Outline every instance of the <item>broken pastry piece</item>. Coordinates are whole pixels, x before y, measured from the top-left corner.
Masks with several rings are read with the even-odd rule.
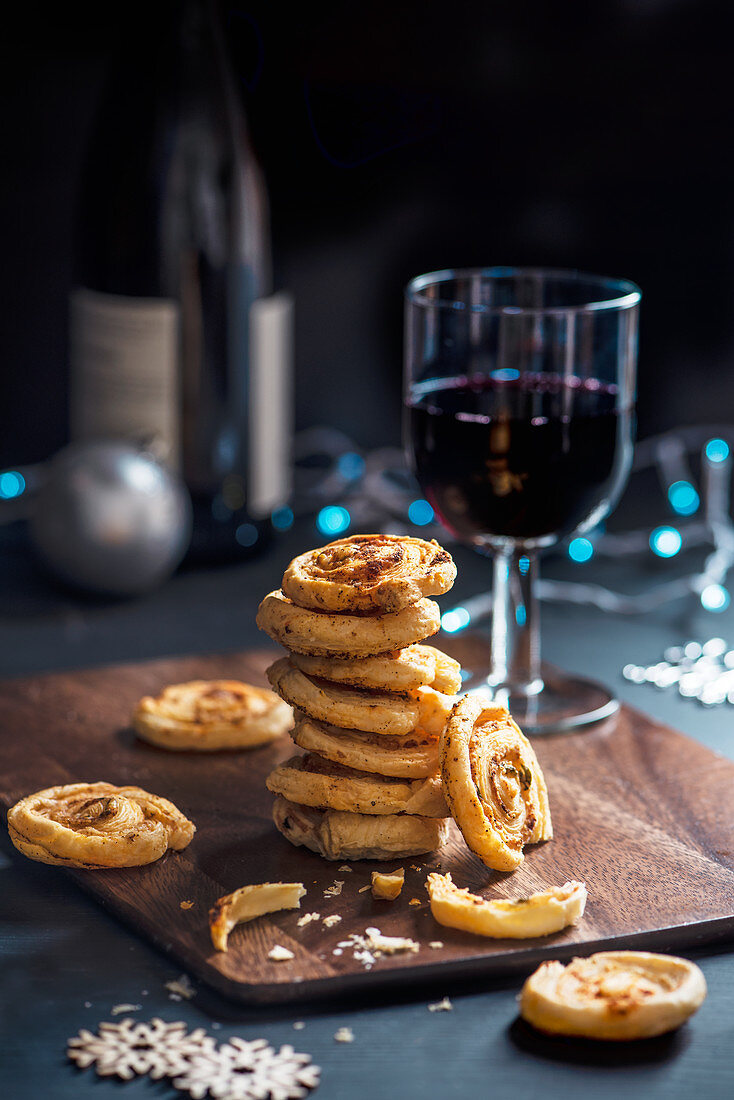
[[[23,798],[8,811],[7,821],[10,838],[17,849],[31,859],[48,864],[91,869],[140,866],[156,861],[170,848],[180,851],[189,844],[195,832],[195,825],[168,800],[133,786],[118,787],[105,782],[69,784],[45,789]]]
[[[548,1033],[606,1040],[628,1040],[656,1036],[677,1028],[700,1007],[707,994],[706,982],[700,969],[692,963],[679,957],[632,951],[598,952],[587,958],[575,958],[566,967],[558,961],[545,962],[525,982],[520,999],[522,1017],[536,1028]]]
[[[372,872],[371,881],[371,891],[373,898],[383,900],[394,900],[401,894],[405,879],[405,871],[403,867],[391,872]]]
[[[209,912],[209,923],[212,942],[217,951],[228,951],[228,935],[236,925],[250,921],[260,916],[282,910],[300,908],[300,899],[307,893],[302,883],[262,883],[244,886],[230,894],[219,898]]]
[[[444,875],[433,873],[428,876],[426,887],[429,895],[432,915],[437,922],[445,926],[492,938],[533,938],[551,934],[579,921],[583,914],[587,897],[585,884],[578,882],[568,882],[560,887],[553,887],[525,898],[515,900],[501,899],[486,899],[454,884],[449,873]]]

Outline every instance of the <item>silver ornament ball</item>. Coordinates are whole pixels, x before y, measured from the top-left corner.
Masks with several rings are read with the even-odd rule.
[[[31,537],[41,558],[52,571],[63,580],[94,592],[121,596],[134,595],[152,589],[170,576],[182,559],[190,542],[192,515],[189,494],[180,480],[156,459],[125,442],[103,441],[73,444],[57,454],[48,465],[30,520]]]

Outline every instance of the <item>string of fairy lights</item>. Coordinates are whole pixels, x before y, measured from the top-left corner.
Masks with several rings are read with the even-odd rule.
[[[607,532],[603,527],[573,538],[562,548],[570,560],[581,567],[598,557],[672,559],[696,547],[705,553],[695,570],[660,581],[634,594],[621,593],[582,578],[577,581],[541,579],[537,588],[540,599],[589,605],[621,615],[640,615],[685,597],[695,597],[707,612],[724,612],[732,602],[727,578],[734,564],[734,524],[730,513],[734,425],[686,427],[641,441],[636,448],[633,476],[649,469],[655,470],[663,498],[664,523],[620,533]],[[319,535],[331,540],[353,530],[403,531],[412,528],[451,543],[451,536],[439,526],[431,504],[421,495],[399,448],[383,448],[362,453],[348,436],[334,428],[312,428],[295,436],[295,478],[293,502],[272,512],[271,523],[276,532],[288,531],[297,520],[313,523]],[[442,626],[450,634],[461,631],[491,614],[492,594],[483,593],[443,612]],[[0,502],[19,503],[27,488],[23,470],[0,471]],[[250,545],[259,535],[253,524],[242,524],[242,545]]]

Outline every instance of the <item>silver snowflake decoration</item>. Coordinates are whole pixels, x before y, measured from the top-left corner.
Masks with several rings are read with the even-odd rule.
[[[295,1052],[293,1047],[285,1045],[277,1052],[263,1040],[247,1041],[235,1037],[214,1051],[208,1050],[191,1059],[187,1069],[173,1080],[173,1085],[180,1090],[188,1093],[192,1100],[203,1100],[208,1095],[216,1100],[299,1100],[319,1084],[320,1068],[311,1064],[310,1055]]]
[[[81,1069],[94,1065],[99,1076],[117,1076],[124,1080],[131,1080],[134,1076],[148,1074],[155,1080],[184,1073],[193,1058],[215,1049],[215,1042],[201,1027],[189,1033],[184,1022],[166,1023],[157,1017],[147,1023],[126,1019],[119,1023],[100,1023],[97,1035],[84,1028],[68,1041],[67,1056]]]

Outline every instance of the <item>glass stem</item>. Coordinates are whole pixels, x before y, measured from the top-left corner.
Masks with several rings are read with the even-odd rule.
[[[540,628],[538,603],[535,593],[535,579],[537,575],[537,562],[535,558],[509,551],[496,552],[494,558],[493,601],[491,643],[491,666],[488,683],[497,702],[507,702],[508,695],[534,696],[543,689],[543,682],[540,671]]]

